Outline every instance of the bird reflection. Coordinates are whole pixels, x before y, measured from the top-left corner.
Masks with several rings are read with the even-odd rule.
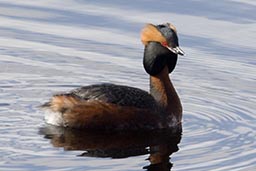
[[[170,171],[172,167],[172,163],[170,162],[170,158],[171,154],[178,151],[178,145],[181,139],[181,125],[174,130],[149,131],[129,132],[119,132],[115,133],[111,132],[105,132],[80,130],[53,126],[47,124],[47,126],[40,128],[39,134],[43,134],[45,138],[50,139],[51,144],[55,147],[63,148],[68,151],[73,150],[86,151],[78,156],[95,157],[100,157],[123,158],[141,155],[149,154],[149,157],[147,159],[151,163],[147,166],[144,166],[143,169],[150,171]]]

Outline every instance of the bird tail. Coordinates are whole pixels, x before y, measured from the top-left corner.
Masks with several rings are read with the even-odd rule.
[[[67,94],[60,94],[52,97],[52,99],[48,102],[40,106],[41,108],[45,110],[45,119],[46,123],[57,126],[66,126],[66,122],[63,116],[64,113],[68,111],[73,109],[76,104],[80,104],[78,103],[81,102],[79,98],[74,96],[75,95]]]
[[[58,112],[62,113],[69,109],[71,109],[74,105],[79,104],[80,100],[76,97],[70,94],[57,94],[59,95],[54,95],[50,101],[40,106],[41,107],[45,109],[50,109],[54,112]]]

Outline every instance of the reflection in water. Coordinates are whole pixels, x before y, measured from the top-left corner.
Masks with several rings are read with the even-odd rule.
[[[228,0],[206,1],[202,0],[164,1],[153,2],[146,0],[125,1],[109,0],[84,1],[78,0],[30,1],[0,0],[0,137],[0,171],[23,171],[34,170],[38,171],[53,170],[63,171],[84,170],[97,171],[102,170],[115,171],[120,170],[129,171],[142,170],[143,166],[150,165],[146,169],[153,170],[154,166],[146,158],[156,150],[152,148],[139,148],[133,155],[146,154],[122,159],[75,157],[74,153],[79,154],[84,151],[75,151],[63,152],[60,148],[54,149],[48,141],[67,150],[80,149],[77,142],[81,141],[88,143],[84,155],[93,156],[112,156],[117,158],[128,156],[128,147],[118,153],[109,145],[117,143],[119,136],[104,148],[104,143],[109,140],[110,134],[102,143],[102,138],[93,138],[96,134],[79,139],[75,134],[65,135],[68,130],[58,130],[52,129],[44,134],[52,140],[44,139],[42,135],[37,135],[39,126],[43,124],[43,113],[36,107],[55,93],[72,89],[78,86],[108,82],[127,85],[148,90],[148,77],[143,70],[142,63],[143,46],[139,40],[139,33],[144,24],[148,22],[157,23],[161,21],[172,22],[179,28],[180,40],[187,55],[178,61],[178,66],[172,76],[184,108],[183,127],[183,134],[179,152],[175,153],[171,160],[174,164],[171,170],[180,171],[188,170],[193,171],[223,170],[228,171],[256,171],[256,90],[255,86],[256,78],[255,42],[256,36],[256,15],[252,15],[256,10],[255,0]],[[102,144],[103,148],[89,148],[89,141],[94,146]],[[129,145],[131,137],[127,137],[123,143]],[[158,138],[148,138],[150,142]],[[169,145],[176,140],[171,138]],[[136,137],[142,136],[146,139],[143,133]]]
[[[151,161],[149,165],[142,168],[151,171],[167,171],[171,170],[172,164],[169,160],[172,153],[178,151],[178,145],[181,139],[181,131],[177,132],[177,130],[148,131],[132,132],[119,132],[115,133],[94,131],[79,130],[48,125],[39,129],[41,130],[38,132],[46,137],[44,138],[51,139],[51,144],[55,147],[61,147],[65,150],[79,150],[86,151],[78,156],[95,157],[127,158],[126,157],[142,155],[149,154],[147,160]]]

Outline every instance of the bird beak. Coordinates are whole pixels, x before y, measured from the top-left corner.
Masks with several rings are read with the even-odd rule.
[[[167,46],[168,49],[172,52],[176,54],[182,55],[183,56],[185,54],[183,50],[178,46],[174,47],[175,48]]]

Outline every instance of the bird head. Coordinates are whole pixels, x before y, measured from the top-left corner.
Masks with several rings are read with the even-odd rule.
[[[179,46],[178,38],[177,33],[175,26],[170,23],[165,23],[167,24],[162,24],[158,25],[148,24],[142,29],[141,36],[141,40],[144,45],[146,45],[150,42],[157,42],[161,44],[161,45],[169,50],[175,54],[184,55],[184,53],[180,47]]]
[[[178,55],[184,55],[184,53],[179,46],[178,38],[176,29],[172,24],[168,23],[164,24],[157,25],[149,24],[148,24],[142,29],[141,36],[141,40],[142,42],[145,46],[143,63],[145,69],[148,74],[152,75],[156,75],[162,71],[165,66],[167,66],[170,74],[174,69],[176,65]]]

